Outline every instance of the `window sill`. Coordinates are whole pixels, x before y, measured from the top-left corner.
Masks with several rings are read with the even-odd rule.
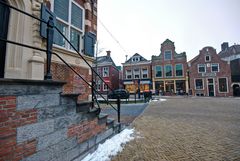
[[[57,52],[63,54],[64,54],[75,57],[79,58],[78,52],[77,54],[75,51],[74,51],[70,49],[67,49],[58,45],[54,44],[53,45],[53,52]],[[95,60],[94,57],[90,57],[86,55],[84,55],[84,54],[80,52],[81,55],[88,61],[93,61]]]

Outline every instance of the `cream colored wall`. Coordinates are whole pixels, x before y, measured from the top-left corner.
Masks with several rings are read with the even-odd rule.
[[[18,46],[9,44],[7,44],[6,58],[5,69],[5,78],[27,79],[31,79],[44,80],[44,63],[46,59],[46,54],[37,50],[35,50]],[[40,36],[39,33],[39,21],[38,21],[11,9],[10,12],[9,25],[8,36],[8,40],[10,40],[22,43],[41,48],[46,49],[46,44]],[[35,16],[40,17],[41,3],[49,0],[8,0],[9,4]],[[80,66],[85,68],[89,68],[85,62],[75,53],[65,49],[57,48],[59,47],[54,47],[54,52],[56,52],[66,61],[70,64]],[[92,66],[94,60],[90,57],[84,56]],[[57,62],[61,61],[53,55],[52,61]],[[89,73],[91,76],[91,72],[89,69]]]

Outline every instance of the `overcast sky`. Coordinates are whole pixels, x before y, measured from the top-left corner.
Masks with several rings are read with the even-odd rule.
[[[129,59],[133,54],[138,53],[147,59],[151,60],[151,55],[160,55],[160,44],[168,38],[174,42],[175,42],[176,52],[178,53],[186,51],[188,60],[190,60],[199,54],[199,50],[206,46],[211,46],[220,51],[222,42],[229,42],[230,46],[235,43],[240,44],[240,0],[98,0],[98,18],[101,22],[98,22],[98,44],[99,52],[98,56],[102,56],[106,55],[106,50],[112,50],[111,56],[117,65],[121,65],[126,59],[125,55],[128,55]],[[114,38],[109,34],[101,23],[103,23],[113,36]],[[120,45],[113,39],[116,38]]]

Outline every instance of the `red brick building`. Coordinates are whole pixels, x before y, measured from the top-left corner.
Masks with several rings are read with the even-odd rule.
[[[151,61],[148,60],[141,56],[140,54],[136,53],[124,63],[122,63],[123,67],[123,82],[125,89],[129,91],[130,93],[134,93],[138,91],[142,93],[142,92],[147,91],[151,89],[151,83],[152,85],[151,78]]]
[[[96,64],[96,66],[98,73],[108,85],[110,88],[114,90],[119,88],[120,81],[119,76],[120,76],[119,71],[119,70],[112,59],[110,53],[111,55],[111,51],[107,51],[107,55],[106,56],[102,56],[95,58],[97,59]],[[108,89],[106,84],[102,82],[99,78],[96,78],[96,83],[98,91],[100,91],[100,93],[105,93],[110,89]]]
[[[161,45],[161,52],[159,56],[152,56],[152,74],[153,90],[157,91],[156,92],[156,93],[161,92],[161,94],[171,95],[174,94],[183,94],[188,92],[188,88],[187,67],[187,61],[186,54],[185,52],[178,54],[177,52],[176,54],[174,42],[170,41],[172,40],[166,39]]]
[[[54,24],[59,30],[73,45],[79,53],[75,52],[69,43],[55,30],[54,33],[54,39],[53,52],[57,53],[57,54],[77,71],[90,83],[92,75],[90,68],[78,54],[82,55],[91,66],[94,62],[94,47],[97,31],[97,0],[40,0],[33,0],[29,1],[21,0],[2,0],[0,1],[9,4],[34,16],[48,20],[47,16],[41,16],[41,8],[42,4],[48,8],[52,12],[56,15],[56,20],[54,17]],[[2,53],[0,57],[0,78],[25,79],[43,80],[46,72],[46,53],[38,50],[22,47],[4,42],[0,41],[0,53]],[[9,8],[1,4],[0,15],[5,15],[3,21],[1,16],[0,27],[1,29],[0,36],[7,39],[20,43],[25,43],[28,45],[39,48],[46,49],[46,40],[41,36],[40,31],[46,31],[41,29],[40,28],[40,22],[29,17],[19,12],[16,12]],[[53,80],[62,80],[68,82],[64,87],[64,93],[83,93],[79,98],[85,100],[91,95],[91,90],[86,83],[64,65],[62,61],[54,55],[52,58],[52,74]],[[44,6],[43,10],[47,10]]]
[[[229,47],[228,42],[224,42],[221,46],[221,50],[222,49],[219,53],[219,57],[220,56],[222,60],[228,61],[230,62],[231,72],[231,78],[232,82],[231,86],[233,89],[233,95],[236,96],[240,96],[240,45],[236,44],[233,45]]]
[[[212,47],[205,47],[200,51],[199,55],[194,58],[189,62],[190,80],[190,90],[192,91],[192,95],[199,96],[232,96],[231,81],[231,75],[230,64],[226,61],[221,60],[220,56],[216,53],[216,49]]]
[[[63,1],[59,0],[53,0],[47,5],[51,8],[49,9],[56,14],[56,25],[58,28],[68,39],[78,51],[87,61],[90,65],[94,66],[94,45],[96,40],[97,30],[97,1],[83,0],[67,0]],[[80,100],[87,100],[91,94],[91,90],[85,82],[77,75],[68,68],[67,66],[57,59],[53,57],[52,70],[54,80],[60,80],[67,81],[67,83],[64,87],[64,93],[82,93],[79,97]],[[61,56],[86,80],[90,83],[92,80],[92,72],[90,68],[83,60],[73,49],[70,45],[59,33],[55,32],[54,41],[54,46],[53,50]],[[67,11],[69,12],[63,12],[63,10]]]

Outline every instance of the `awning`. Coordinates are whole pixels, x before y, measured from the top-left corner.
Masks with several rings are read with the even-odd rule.
[[[145,81],[140,81],[140,84],[151,84],[151,81],[149,80],[143,80]]]
[[[122,83],[125,85],[130,84],[133,84],[133,81],[127,81]]]

